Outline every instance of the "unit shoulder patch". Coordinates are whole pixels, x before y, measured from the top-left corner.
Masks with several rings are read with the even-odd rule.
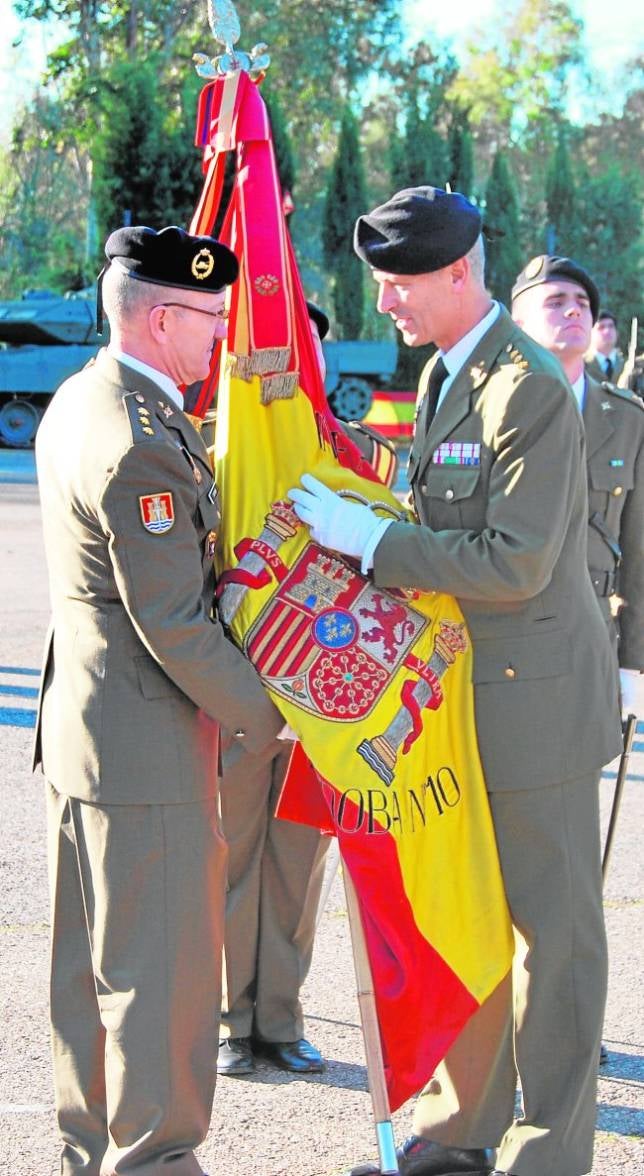
[[[175,519],[173,497],[170,491],[139,496],[139,504],[142,522],[146,530],[153,534],[162,534],[170,530],[174,524]]]

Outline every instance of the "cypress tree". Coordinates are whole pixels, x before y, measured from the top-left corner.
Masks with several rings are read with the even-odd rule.
[[[473,187],[474,159],[473,144],[473,138],[466,119],[455,118],[449,131],[448,145],[451,164],[449,179],[452,190],[471,198]]]
[[[493,295],[509,306],[512,286],[524,263],[520,238],[520,215],[517,191],[507,159],[502,151],[498,150],[495,155],[486,190],[485,220],[494,235],[487,243],[487,285]]]
[[[574,179],[569,152],[564,134],[560,131],[555,149],[546,177],[546,201],[548,217],[545,246],[548,253],[564,253],[573,252],[573,243],[575,228],[575,213],[576,203]]]
[[[325,265],[333,278],[333,294],[335,317],[340,334],[348,338],[358,339],[362,333],[364,314],[363,266],[353,249],[353,237],[355,221],[367,208],[367,198],[357,119],[348,105],[343,113],[337,151],[326,195],[323,222],[323,245]]]

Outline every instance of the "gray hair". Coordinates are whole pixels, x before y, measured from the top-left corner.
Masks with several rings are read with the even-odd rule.
[[[483,236],[481,233],[466,255],[474,279],[482,285],[484,285],[485,273],[485,250]]]
[[[113,328],[145,313],[158,303],[163,296],[157,284],[130,277],[125,269],[117,263],[112,262],[105,273],[102,286],[102,297],[105,314]]]

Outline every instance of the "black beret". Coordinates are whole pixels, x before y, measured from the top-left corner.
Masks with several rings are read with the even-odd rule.
[[[569,258],[555,255],[539,255],[531,260],[517,277],[512,289],[512,302],[527,289],[549,282],[566,281],[575,283],[582,287],[588,295],[593,323],[596,321],[599,308],[599,292],[592,278],[584,268]]]
[[[171,226],[158,231],[145,226],[120,227],[108,237],[104,252],[109,262],[117,262],[131,277],[159,285],[192,290],[204,290],[211,293],[219,292],[236,280],[238,273],[238,262],[231,250],[211,236],[195,236],[176,226]]]
[[[354,236],[354,248],[359,257],[373,268],[396,274],[416,274],[436,271],[462,257],[471,249],[483,229],[480,211],[462,195],[429,186],[400,190],[389,201],[357,219]]]
[[[610,319],[617,328],[617,320],[615,315],[609,310],[603,308],[599,310],[597,317],[598,322],[605,319]]]
[[[313,320],[317,327],[320,340],[324,339],[328,333],[330,324],[328,317],[323,310],[311,301],[307,300],[306,305],[309,317]]]

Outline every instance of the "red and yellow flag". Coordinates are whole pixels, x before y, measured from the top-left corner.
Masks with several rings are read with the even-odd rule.
[[[204,149],[206,184],[190,230],[209,233],[216,216],[225,151],[236,150],[236,179],[221,235],[240,260],[240,279],[231,290],[228,346],[221,363],[215,453],[216,475],[222,502],[222,526],[217,553],[220,617],[253,663],[301,743],[294,756],[283,812],[298,818],[317,807],[317,822],[335,833],[358,894],[373,977],[391,1110],[422,1087],[467,1020],[497,985],[511,966],[512,936],[476,739],[471,682],[471,647],[458,603],[450,596],[377,588],[351,561],[316,545],[293,511],[287,492],[309,471],[333,489],[373,505],[379,513],[401,517],[400,503],[379,481],[329,412],[313,347],[304,297],[286,229],[266,110],[257,86],[242,72],[207,84],[201,98],[198,138]]]

